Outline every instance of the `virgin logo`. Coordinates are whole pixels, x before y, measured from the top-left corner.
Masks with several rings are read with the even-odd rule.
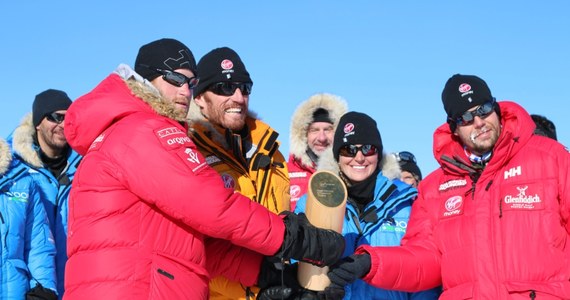
[[[454,196],[445,201],[445,206],[446,210],[450,212],[453,211],[460,209],[462,205],[462,197],[460,196]]]
[[[344,129],[344,133],[349,133],[353,131],[354,129],[354,124],[352,123],[347,123],[346,125],[345,123]]]
[[[459,90],[462,94],[463,93],[467,92],[471,90],[471,86],[469,84],[465,83],[464,83],[459,86]]]
[[[290,188],[290,192],[291,196],[295,197],[299,197],[300,195],[301,190],[299,186],[297,185],[292,185]]]
[[[224,59],[221,63],[221,65],[222,69],[226,70],[234,68],[233,67],[233,63],[232,61],[228,59]]]

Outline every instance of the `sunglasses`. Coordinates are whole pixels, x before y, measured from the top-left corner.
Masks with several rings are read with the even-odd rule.
[[[378,153],[377,149],[374,145],[370,145],[368,144],[366,145],[359,146],[353,145],[346,145],[340,148],[339,154],[342,156],[349,157],[355,157],[359,150],[365,156],[371,156]]]
[[[185,83],[188,83],[189,89],[193,89],[198,85],[199,81],[199,79],[195,77],[190,78],[186,76],[185,75],[174,71],[166,70],[155,68],[154,70],[162,75],[162,78],[168,83],[178,87],[182,87]]]
[[[477,116],[481,118],[485,118],[491,114],[493,112],[495,104],[495,100],[493,98],[493,100],[486,102],[478,107],[478,108],[472,111],[468,111],[459,117],[455,119],[455,123],[460,126],[462,126],[469,125],[473,123],[475,117]]]
[[[416,160],[415,156],[411,153],[407,151],[402,151],[400,152],[395,152],[394,155],[396,158],[398,162],[410,162],[417,163]]]
[[[52,112],[52,113],[45,116],[48,121],[55,123],[60,124],[64,121],[65,117],[65,114],[58,113],[54,112]]]
[[[242,95],[250,95],[252,88],[253,83],[249,82],[244,82],[240,83],[232,82],[219,82],[211,85],[208,90],[218,95],[229,96],[233,95],[238,87],[241,91]]]

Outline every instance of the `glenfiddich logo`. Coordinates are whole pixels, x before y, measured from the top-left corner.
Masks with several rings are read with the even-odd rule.
[[[526,190],[528,189],[528,185],[523,187],[516,187],[519,192],[519,194],[515,196],[509,195],[505,196],[504,200],[506,204],[515,203],[522,203],[526,204],[531,203],[538,203],[542,201],[538,195],[539,194],[531,195],[526,195]]]

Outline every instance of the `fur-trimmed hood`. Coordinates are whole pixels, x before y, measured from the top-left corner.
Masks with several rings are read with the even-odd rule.
[[[9,147],[8,143],[4,140],[0,138],[0,176],[4,175],[8,170],[12,161],[12,154]]]
[[[32,113],[28,113],[22,120],[19,126],[14,131],[10,137],[10,141],[13,152],[23,160],[27,164],[35,168],[42,168],[44,165],[39,155],[38,147],[35,143],[37,132],[32,119]]]
[[[292,116],[290,130],[290,147],[289,151],[291,155],[305,166],[310,167],[313,165],[312,161],[306,152],[308,147],[307,136],[307,131],[309,126],[312,122],[314,112],[320,108],[326,109],[329,113],[329,116],[334,123],[335,129],[341,116],[348,111],[348,106],[345,100],[338,96],[330,94],[322,93],[320,94],[315,94],[299,105]]]
[[[121,64],[114,72],[105,79],[92,91],[76,100],[67,111],[65,122],[65,135],[72,148],[84,156],[93,141],[108,128],[117,121],[137,112],[152,110],[158,114],[183,123],[186,116],[178,111],[173,103],[164,101],[157,89],[149,82],[125,64]]]
[[[382,153],[382,158],[379,163],[383,177],[384,176],[391,180],[396,179],[400,179],[401,175],[401,169],[395,156],[386,153]],[[333,172],[335,174],[339,174],[340,170],[337,162],[334,158],[334,156],[331,148],[328,148],[320,157],[319,162],[317,168],[318,171],[324,170]]]

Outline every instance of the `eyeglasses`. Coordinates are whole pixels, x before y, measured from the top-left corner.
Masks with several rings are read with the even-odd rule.
[[[412,162],[417,164],[415,156],[411,153],[407,151],[403,151],[399,152],[395,152],[394,155],[396,158],[398,162]]]
[[[354,157],[357,155],[358,151],[361,151],[364,156],[371,156],[378,153],[377,149],[374,145],[370,145],[368,144],[366,145],[359,146],[353,145],[346,145],[340,148],[339,154],[346,157]]]
[[[186,83],[188,83],[189,87],[189,89],[193,89],[198,85],[199,81],[199,79],[195,77],[188,77],[183,74],[174,71],[166,70],[155,68],[154,70],[159,73],[162,74],[162,78],[167,82],[175,86],[181,87]]]
[[[485,118],[486,117],[492,113],[495,105],[495,101],[493,98],[493,100],[486,102],[478,107],[478,108],[472,111],[468,111],[459,117],[455,119],[455,123],[460,126],[462,126],[469,125],[473,123],[475,117],[477,116],[481,118]]]
[[[58,113],[54,112],[52,112],[52,113],[45,116],[48,121],[55,123],[60,124],[64,121],[65,117],[65,114]]]
[[[238,87],[243,95],[250,95],[252,88],[253,83],[249,82],[244,82],[240,83],[232,82],[219,82],[211,85],[208,90],[218,95],[229,96],[233,95]]]

